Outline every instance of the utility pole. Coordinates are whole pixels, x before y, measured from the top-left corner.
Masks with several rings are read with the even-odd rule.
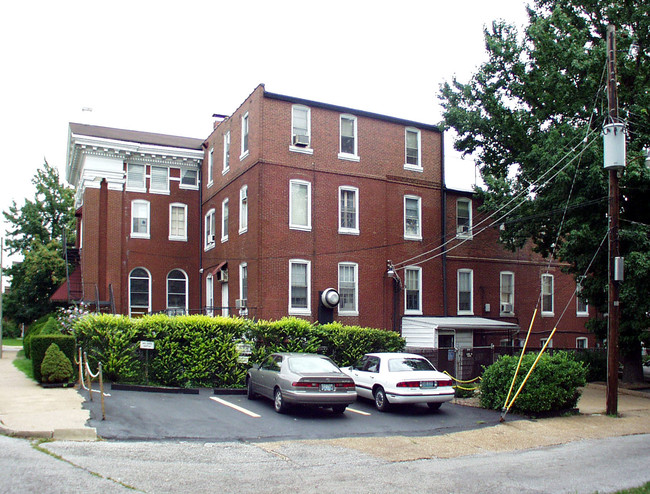
[[[619,122],[618,116],[615,27],[609,24],[607,32],[607,63],[608,75],[607,86],[609,117],[609,122],[614,126],[606,126],[604,147],[605,159],[605,166],[609,173],[609,201],[608,205],[609,237],[609,279],[608,302],[608,328],[607,345],[608,365],[606,411],[607,415],[617,415],[618,393],[619,345],[619,322],[620,318],[619,295],[619,286],[620,277],[616,268],[620,265],[619,250],[619,211],[620,207],[619,190],[619,173],[625,163],[624,138],[624,130],[616,126]],[[607,135],[608,131],[607,127],[614,127],[610,130],[615,134],[618,131],[623,134],[623,162],[621,167],[620,158],[617,164],[608,163]]]

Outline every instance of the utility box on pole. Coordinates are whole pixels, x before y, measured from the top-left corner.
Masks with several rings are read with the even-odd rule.
[[[604,157],[604,165],[605,169],[612,169],[619,170],[625,168],[626,150],[626,140],[625,125],[622,123],[612,123],[604,126],[603,133]]]

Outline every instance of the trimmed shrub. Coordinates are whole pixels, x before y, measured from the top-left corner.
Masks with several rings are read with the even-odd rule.
[[[71,362],[59,348],[56,343],[52,343],[46,351],[41,366],[42,382],[49,383],[68,383],[73,375],[73,368]]]
[[[79,319],[75,324],[74,331],[77,343],[87,354],[89,364],[94,373],[98,367],[98,362],[102,362],[104,378],[111,381],[131,383],[136,383],[141,373],[142,366],[138,357],[139,343],[138,333],[134,324],[135,320],[128,317],[105,314],[93,314]]]
[[[344,366],[353,364],[367,351],[400,351],[404,346],[404,340],[394,332],[367,328],[344,326],[338,323],[318,327],[300,318],[284,318],[278,321],[256,321],[230,317],[150,315],[135,319],[104,314],[85,316],[76,321],[73,331],[78,344],[87,354],[91,368],[96,369],[98,362],[102,363],[107,380],[132,383],[146,383],[182,387],[243,387],[250,363],[240,362],[238,345],[244,343],[251,347],[250,362],[259,362],[269,354],[275,352],[293,352],[322,353],[330,357],[338,364]],[[154,350],[139,350],[141,340],[154,341]]]
[[[365,353],[376,352],[398,352],[403,350],[405,346],[405,340],[396,333],[391,331],[353,326],[343,326],[339,321],[325,325],[317,326],[314,331],[320,338],[321,342],[320,352],[325,354],[334,360],[340,367],[346,367],[357,363]]]
[[[580,396],[579,388],[586,384],[586,369],[582,363],[576,361],[572,355],[566,352],[557,352],[552,355],[543,354],[511,409],[514,412],[529,414],[556,411],[569,410],[575,407]],[[480,405],[485,408],[500,410],[504,405],[518,361],[519,356],[502,356],[498,361],[485,369],[480,386]],[[511,400],[537,357],[537,353],[529,353],[524,356],[513,388]]]
[[[70,362],[74,362],[75,346],[75,340],[73,336],[57,334],[46,335],[40,334],[32,337],[31,345],[32,355],[32,364],[34,379],[38,382],[42,382],[41,366],[47,350],[54,342],[58,347],[66,356]]]
[[[267,355],[276,352],[288,352],[317,353],[321,344],[321,338],[313,330],[313,325],[306,320],[293,317],[286,317],[276,321],[258,321],[249,328],[248,338],[253,342],[253,348],[251,362],[262,362]]]
[[[49,320],[51,316],[50,314],[47,314],[38,319],[28,326],[28,327],[25,331],[23,342],[23,347],[25,354],[25,358],[31,359],[31,338],[36,335],[40,334],[42,330],[45,325]]]

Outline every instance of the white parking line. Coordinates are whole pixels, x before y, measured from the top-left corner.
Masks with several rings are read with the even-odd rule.
[[[261,416],[242,407],[236,405],[225,400],[215,397],[210,397],[210,399],[215,401],[221,404],[236,410],[249,416],[255,418],[260,418]]]
[[[347,411],[361,415],[365,416],[369,416],[371,415],[370,413],[358,410],[348,407],[347,406],[346,411]]]

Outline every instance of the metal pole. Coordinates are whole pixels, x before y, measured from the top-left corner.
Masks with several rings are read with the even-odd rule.
[[[0,360],[3,356],[2,346],[3,342],[3,312],[2,308],[3,300],[3,260],[4,240],[2,237],[0,240]]]
[[[619,256],[619,184],[618,169],[609,169],[609,204],[608,208],[609,230],[609,267],[608,314],[608,334],[607,341],[608,365],[606,411],[607,415],[617,415],[618,389],[619,349],[619,322],[620,316],[618,283],[615,279],[614,259]],[[607,32],[607,52],[608,82],[607,86],[609,105],[609,116],[612,121],[618,121],[617,83],[616,74],[616,51],[615,26],[609,25]]]

